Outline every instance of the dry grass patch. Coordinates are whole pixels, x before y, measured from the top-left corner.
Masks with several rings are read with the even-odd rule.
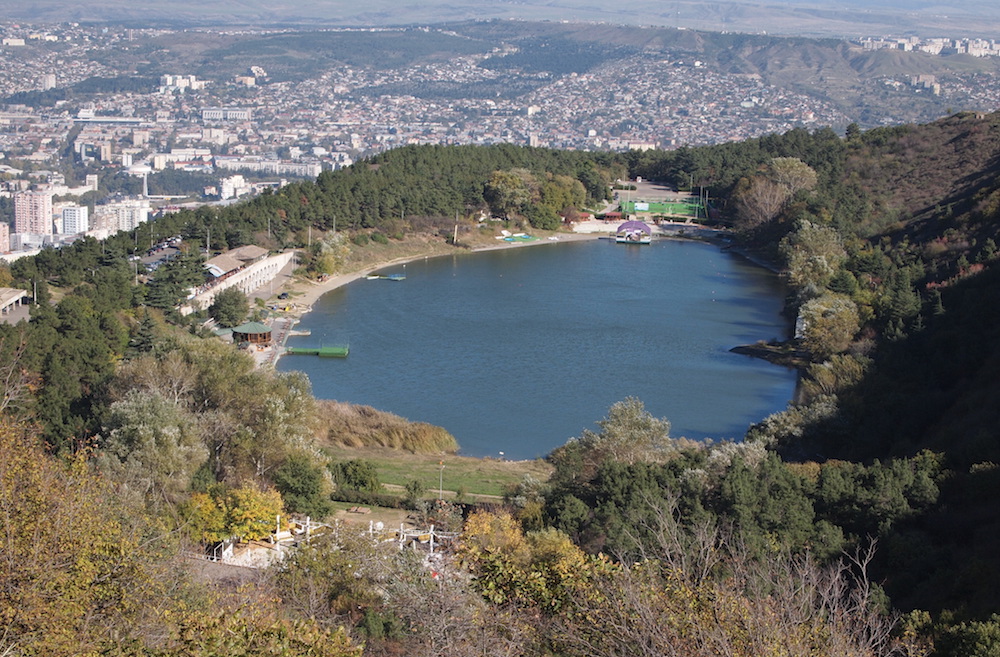
[[[455,438],[443,428],[421,422],[413,422],[394,414],[378,410],[368,406],[348,404],[342,402],[317,400],[317,418],[319,425],[319,441],[324,445],[354,448],[387,448],[412,453],[451,454],[457,452],[459,447]]]

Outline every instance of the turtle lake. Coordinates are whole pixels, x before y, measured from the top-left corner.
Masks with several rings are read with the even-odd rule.
[[[797,377],[793,370],[729,351],[733,346],[786,337],[787,329],[781,310],[786,289],[775,274],[713,244],[682,240],[658,240],[649,245],[621,245],[605,239],[506,249],[419,260],[379,271],[383,274],[405,274],[405,280],[359,280],[323,295],[296,328],[312,335],[290,338],[289,346],[350,345],[350,355],[344,360],[285,354],[278,362],[278,371],[302,370],[309,376],[315,397],[367,405],[414,420],[442,426],[457,438],[462,454],[520,459],[540,458],[605,417],[611,405],[628,397],[639,398],[651,414],[670,420],[672,437],[740,439],[750,424],[784,408],[794,393]]]

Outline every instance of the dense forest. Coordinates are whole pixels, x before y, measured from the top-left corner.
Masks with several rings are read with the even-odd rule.
[[[0,509],[0,653],[25,654],[385,654],[627,655],[646,654],[898,654],[989,655],[1000,649],[1000,561],[994,548],[1000,522],[991,499],[999,484],[996,364],[1000,174],[1000,115],[958,114],[928,125],[859,130],[802,130],[707,148],[597,154],[514,147],[417,146],[398,149],[235,206],[179,211],[102,242],[90,239],[17,261],[0,272],[0,284],[30,290],[37,302],[27,323],[0,325]],[[204,312],[183,318],[175,309],[189,288],[204,281],[203,254],[250,243],[301,250],[301,276],[335,273],[349,251],[416,236],[444,242],[490,215],[522,229],[557,229],[565,218],[605,201],[615,180],[634,175],[709,194],[715,223],[731,229],[736,246],[781,266],[789,283],[788,313],[798,326],[793,339],[760,350],[792,355],[802,370],[802,395],[786,409],[751,426],[742,442],[695,443],[670,438],[668,419],[650,417],[640,399],[621,400],[598,425],[551,453],[552,477],[511,486],[501,504],[422,504],[418,487],[391,496],[379,484],[377,462],[333,460],[322,447],[331,436],[350,443],[358,426],[332,422],[302,376],[254,368],[249,357],[203,333]],[[232,537],[267,537],[277,514],[325,515],[331,499],[410,506],[441,526],[464,531],[453,561],[428,570],[411,553],[390,551],[344,534],[312,542],[283,564],[242,582],[208,582],[180,567],[182,552]],[[175,234],[184,238],[179,255],[150,273],[128,258]],[[452,449],[447,437],[423,427],[388,431],[397,443]]]

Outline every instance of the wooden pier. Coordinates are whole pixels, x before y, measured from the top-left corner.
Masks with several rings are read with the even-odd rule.
[[[334,346],[308,347],[285,347],[285,353],[289,354],[312,355],[331,358],[344,358],[348,356],[349,352],[349,345],[336,345]]]

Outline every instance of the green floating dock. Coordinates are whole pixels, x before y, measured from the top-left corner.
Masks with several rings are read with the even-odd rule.
[[[346,344],[342,346],[327,346],[315,348],[303,347],[286,347],[286,353],[290,354],[317,355],[321,357],[340,358],[348,357],[349,348]]]

